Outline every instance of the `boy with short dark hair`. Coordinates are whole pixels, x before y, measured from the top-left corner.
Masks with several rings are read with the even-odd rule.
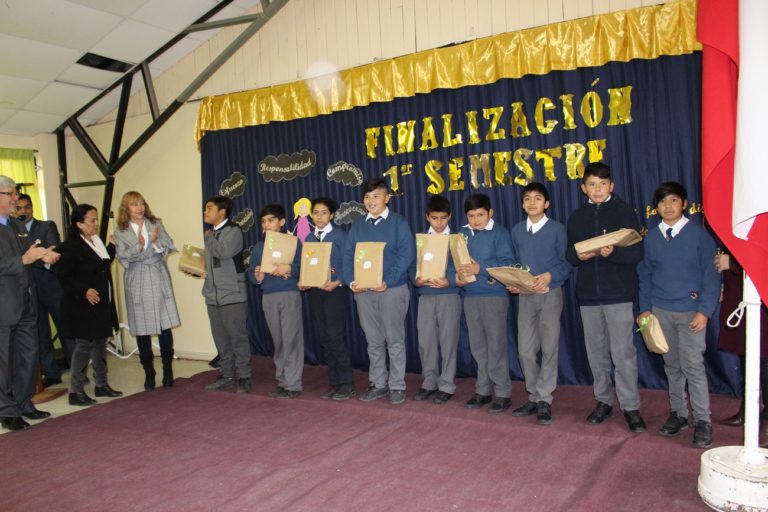
[[[577,267],[576,295],[579,301],[584,332],[585,346],[592,375],[596,407],[586,420],[590,425],[598,425],[612,415],[613,392],[612,365],[615,369],[616,394],[631,432],[644,432],[646,427],[639,411],[638,371],[633,329],[634,323],[633,303],[637,292],[637,264],[643,257],[643,242],[627,247],[607,246],[598,253],[576,254],[575,243],[623,228],[639,229],[638,218],[633,209],[613,193],[614,185],[609,167],[602,162],[592,162],[585,167],[581,189],[589,200],[571,214],[567,222],[568,244],[566,256],[569,263]]]
[[[464,201],[464,209],[469,223],[459,230],[466,239],[472,263],[460,265],[457,270],[457,285],[464,288],[464,313],[468,330],[471,353],[478,366],[475,395],[465,404],[468,409],[475,409],[494,401],[487,412],[496,414],[510,408],[512,387],[509,371],[507,336],[507,319],[509,303],[509,296],[504,286],[492,278],[487,272],[488,267],[508,266],[514,263],[511,240],[508,231],[493,219],[493,211],[489,197],[484,194],[472,194]],[[470,275],[476,276],[476,281],[468,283],[462,279]]]
[[[685,393],[687,383],[695,424],[693,443],[695,447],[706,448],[712,445],[712,430],[710,418],[708,384],[703,356],[706,346],[706,326],[718,303],[720,291],[720,276],[712,263],[716,253],[716,243],[702,225],[690,221],[684,214],[688,204],[686,190],[680,183],[666,182],[657,187],[653,201],[662,220],[657,229],[652,229],[645,239],[643,260],[638,267],[640,313],[637,319],[639,326],[652,313],[658,320],[669,346],[669,351],[663,355],[668,383],[671,413],[659,432],[663,436],[674,436],[688,426],[688,409]]]
[[[415,258],[414,236],[404,217],[389,210],[387,205],[391,197],[386,181],[380,178],[373,178],[362,184],[363,202],[368,212],[365,218],[358,219],[352,224],[344,251],[343,265],[344,281],[353,291],[361,326],[365,334],[370,362],[369,377],[371,382],[368,390],[358,399],[367,402],[389,395],[390,404],[402,404],[405,400],[405,371],[406,361],[405,338],[405,318],[409,308],[410,292],[407,285],[408,271]],[[386,242],[383,257],[383,284],[377,288],[365,289],[357,287],[354,281],[354,261],[355,247],[358,242]],[[389,373],[387,369],[387,354],[389,358]]]
[[[547,217],[546,212],[550,205],[548,189],[541,183],[533,182],[524,187],[522,193],[522,206],[528,218],[515,225],[511,231],[513,254],[517,263],[528,269],[535,278],[534,288],[538,293],[520,295],[517,321],[518,341],[518,352],[528,394],[528,402],[511,412],[515,416],[537,415],[537,424],[548,425],[552,422],[551,404],[558,377],[558,358],[561,317],[563,306],[562,286],[571,274],[572,268],[565,258],[567,239],[565,227],[560,223]],[[518,289],[509,286],[510,293],[521,293]],[[541,364],[536,360],[541,352]]]
[[[304,345],[301,296],[297,286],[299,271],[300,249],[297,248],[292,264],[283,263],[277,264],[271,274],[267,274],[261,271],[261,261],[265,241],[258,241],[251,253],[250,264],[247,273],[249,281],[254,285],[260,287],[262,292],[262,307],[274,346],[273,358],[276,368],[277,388],[270,393],[271,397],[281,399],[293,399],[301,394],[304,359]],[[282,232],[285,224],[285,210],[280,204],[267,204],[260,213],[261,226],[265,236],[270,232]]]
[[[342,286],[341,279],[343,271],[343,251],[347,236],[345,231],[338,227],[334,227],[332,221],[338,206],[334,200],[326,197],[318,197],[311,200],[311,216],[315,226],[314,231],[307,236],[305,242],[325,242],[332,243],[331,258],[331,278],[324,286],[310,288],[307,292],[314,328],[328,367],[329,389],[322,397],[326,399],[346,400],[355,395],[349,349],[347,345],[345,331],[349,301],[349,294],[346,287]]]
[[[222,390],[237,386],[237,393],[247,393],[251,391],[250,345],[246,329],[247,307],[247,297],[245,279],[245,265],[243,259],[243,234],[240,228],[229,221],[232,205],[231,199],[223,196],[214,196],[206,201],[204,211],[204,222],[213,227],[206,230],[204,239],[206,267],[207,272],[202,292],[205,298],[212,333],[217,350],[220,356],[220,366],[219,379],[205,387],[210,390]]]
[[[435,394],[433,402],[437,404],[444,404],[453,397],[455,390],[455,382],[456,362],[460,328],[461,303],[460,288],[456,286],[456,270],[449,256],[445,277],[438,279],[426,279],[416,276],[417,265],[411,267],[410,276],[419,293],[417,323],[419,351],[422,367],[422,385],[413,400],[422,401]],[[451,204],[444,196],[432,195],[427,202],[425,215],[429,225],[428,234],[438,234],[448,236],[450,232]]]

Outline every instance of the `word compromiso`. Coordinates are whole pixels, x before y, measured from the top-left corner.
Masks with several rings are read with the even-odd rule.
[[[471,182],[473,188],[512,185],[524,185],[534,180],[534,171],[529,161],[532,156],[543,164],[545,180],[556,181],[554,167],[556,159],[565,159],[566,175],[571,179],[579,179],[583,173],[584,159],[588,151],[588,162],[601,161],[606,139],[595,139],[582,143],[566,143],[547,149],[519,148],[513,151],[501,151],[468,156]],[[482,118],[486,120],[482,133],[477,110],[465,111],[467,144],[477,144],[483,141],[500,141],[508,138],[519,139],[533,135],[524,102],[513,102],[509,111],[509,119],[504,121],[505,107],[499,106],[482,109]],[[395,124],[365,128],[366,155],[371,159],[380,158],[382,140],[384,156],[390,157],[416,151],[416,120],[406,120]],[[573,94],[564,94],[559,97],[559,109],[549,97],[539,97],[534,109],[535,130],[544,135],[551,134],[559,124],[562,130],[573,130],[578,127]],[[464,143],[464,133],[454,132],[454,115],[442,114],[442,137],[440,137],[431,116],[422,118],[421,123],[419,152],[456,146]],[[616,126],[631,123],[632,102],[631,97],[632,85],[607,89],[608,110],[607,126]],[[582,122],[589,128],[598,127],[605,119],[605,104],[599,93],[593,90],[582,95],[578,111]],[[423,169],[431,182],[426,192],[434,194],[441,193],[445,188],[446,181],[439,172],[446,164],[438,160],[429,160]],[[448,160],[448,190],[463,190],[462,169],[466,165],[464,156]],[[412,164],[391,167],[382,175],[390,177],[393,192],[398,193],[399,186],[398,177],[412,174]],[[514,177],[508,174],[509,161],[515,165],[518,174]],[[555,120],[552,111],[560,110],[560,118]],[[493,160],[493,172],[489,167]],[[481,171],[484,179],[478,179]]]

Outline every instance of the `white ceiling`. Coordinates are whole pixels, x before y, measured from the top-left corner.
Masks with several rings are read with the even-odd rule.
[[[68,118],[120,77],[120,73],[96,69],[76,63],[87,52],[134,64],[141,62],[222,0],[1,0],[0,5],[0,134],[29,135],[52,132]],[[209,30],[189,35],[151,63],[150,68],[154,79],[218,31]],[[260,0],[236,0],[211,19],[218,20],[260,11]],[[79,119],[86,126],[95,122],[116,107],[119,95],[111,94]]]

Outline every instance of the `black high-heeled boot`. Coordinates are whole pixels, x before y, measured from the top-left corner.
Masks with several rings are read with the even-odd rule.
[[[168,388],[172,387],[174,383],[174,379],[172,367],[172,364],[174,352],[175,351],[171,350],[169,351],[161,351],[161,355],[163,368],[163,374],[162,383],[163,387]]]

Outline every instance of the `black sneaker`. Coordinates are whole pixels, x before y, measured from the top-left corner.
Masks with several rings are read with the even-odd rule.
[[[676,436],[681,431],[688,428],[688,422],[687,418],[683,418],[673,411],[670,414],[666,421],[660,429],[659,434],[666,437]]]
[[[502,398],[496,397],[491,405],[487,411],[492,414],[497,414],[503,412],[511,407],[511,398]]]
[[[388,395],[389,393],[389,387],[377,388],[371,383],[368,390],[364,394],[359,397],[359,400],[363,402],[368,402],[373,401]]]
[[[438,391],[435,396],[433,400],[434,403],[440,405],[444,404],[448,401],[454,396],[452,393],[448,393],[443,391]]]
[[[391,390],[389,393],[389,403],[395,405],[404,403],[406,399],[406,395],[405,390]]]
[[[237,378],[236,393],[250,393],[252,388],[252,382],[250,378]]]
[[[270,392],[269,396],[272,398],[276,398],[286,390],[281,386],[277,386],[274,390]]]
[[[466,402],[466,408],[471,409],[476,409],[481,407],[491,402],[493,397],[490,395],[485,395],[475,394],[470,400]]]
[[[332,399],[333,395],[337,392],[340,386],[338,385],[332,385],[322,396],[322,398],[327,400]]]
[[[513,410],[511,414],[516,417],[523,417],[532,415],[537,413],[537,402],[528,401],[520,407]]]
[[[693,445],[698,448],[709,448],[712,444],[712,426],[710,422],[701,420],[697,420],[694,425]]]
[[[205,386],[205,389],[208,390],[218,391],[227,389],[235,386],[235,379],[231,378],[220,377],[216,381],[212,383]]]
[[[434,390],[430,390],[423,388],[422,388],[414,395],[413,399],[417,401],[423,401],[427,399],[432,395],[436,393],[437,390],[433,389]]]
[[[284,388],[279,388],[279,390],[273,398],[280,399],[292,399],[296,398],[302,394],[302,391],[298,390],[288,390]]]
[[[552,421],[551,406],[552,405],[544,401],[540,401],[536,404],[537,406],[537,423],[541,425],[549,425]]]
[[[640,414],[638,410],[628,410],[623,412],[626,421],[631,432],[641,433],[646,431],[646,425]]]
[[[337,391],[332,395],[331,399],[335,401],[342,401],[347,400],[356,394],[355,386],[351,383],[345,383],[338,386]]]
[[[587,418],[587,423],[591,424],[596,425],[601,423],[607,419],[612,415],[612,406],[599,401],[597,405],[591,414]]]

